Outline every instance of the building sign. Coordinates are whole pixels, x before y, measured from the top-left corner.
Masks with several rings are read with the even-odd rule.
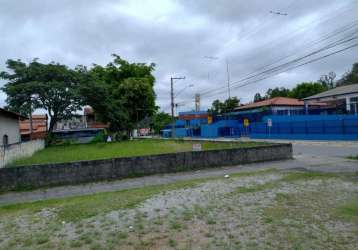
[[[213,120],[213,117],[212,116],[208,116],[208,124],[212,124]]]
[[[272,119],[268,119],[267,121],[267,125],[268,127],[272,127]]]
[[[248,127],[250,123],[249,124],[249,119],[244,119],[244,126],[247,127]]]
[[[192,151],[202,151],[202,146],[199,142],[198,144],[193,144],[192,147]]]

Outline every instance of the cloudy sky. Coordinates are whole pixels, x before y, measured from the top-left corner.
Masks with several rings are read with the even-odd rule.
[[[175,83],[176,93],[180,93],[175,101],[182,105],[177,109],[182,110],[194,109],[194,93],[202,93],[202,109],[206,109],[213,99],[227,99],[227,61],[229,66],[232,96],[237,96],[244,102],[250,102],[256,92],[264,93],[268,88],[278,86],[291,87],[301,81],[314,81],[330,71],[336,71],[338,78],[351,67],[352,63],[358,61],[358,46],[346,51],[317,62],[285,72],[277,71],[275,76],[260,81],[261,75],[256,74],[294,59],[357,33],[357,26],[358,0],[327,0],[323,1],[311,0],[220,0],[75,0],[0,0],[0,70],[5,70],[5,61],[10,58],[29,61],[36,57],[43,62],[57,61],[73,67],[78,64],[91,65],[92,63],[105,64],[111,60],[111,54],[115,53],[132,62],[153,62],[157,64],[155,75],[157,79],[155,87],[158,105],[165,111],[169,111],[170,76],[185,76],[186,79]],[[305,59],[305,62],[351,45],[355,42],[351,40],[344,44],[329,49]],[[5,104],[5,95],[0,92],[0,107]],[[271,67],[261,68],[276,62]],[[190,83],[195,86],[186,88]],[[242,87],[246,83],[251,83]]]

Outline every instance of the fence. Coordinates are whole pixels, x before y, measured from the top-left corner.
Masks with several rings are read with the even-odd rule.
[[[255,138],[291,139],[321,140],[358,140],[358,117],[350,117],[346,118],[343,116],[330,116],[329,118],[325,115],[320,117],[312,117],[309,119],[304,119],[304,117],[290,117],[286,119],[281,118],[277,119],[268,117],[268,119],[272,119],[272,125],[270,128],[267,122],[256,123],[252,123],[249,128],[250,137]]]
[[[20,143],[3,146],[0,146],[0,168],[4,167],[12,162],[24,157],[28,157],[35,153],[35,152],[44,148],[45,144],[44,140],[34,140],[32,141],[31,141]]]

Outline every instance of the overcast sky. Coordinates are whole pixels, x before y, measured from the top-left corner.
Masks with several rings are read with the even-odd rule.
[[[228,95],[226,88],[227,77],[226,60],[228,61],[233,96],[240,98],[244,103],[251,101],[256,92],[264,93],[269,88],[278,86],[291,87],[302,81],[314,81],[330,71],[335,71],[338,77],[351,68],[352,62],[358,62],[358,47],[317,62],[240,88],[234,83],[252,72],[285,56],[293,55],[280,63],[291,60],[323,46],[348,33],[315,44],[320,39],[358,19],[358,0],[327,0],[323,1],[311,0],[220,0],[64,0],[0,0],[0,70],[5,70],[5,62],[8,58],[29,61],[36,57],[43,62],[56,61],[73,67],[78,64],[91,65],[92,63],[105,64],[111,60],[111,54],[115,53],[132,62],[153,62],[157,65],[155,73],[156,79],[155,90],[157,94],[157,104],[166,111],[170,110],[170,76],[185,76],[187,80],[174,83],[177,93],[188,85],[193,83],[195,87],[187,88],[176,98],[176,102],[183,103],[179,111],[194,109],[194,93],[203,93],[212,89],[219,89],[218,93],[213,92],[202,97],[202,109],[206,109],[214,99],[224,100]],[[5,95],[0,92],[0,107],[5,104]],[[285,15],[274,14],[269,11],[278,12]],[[349,30],[346,32],[357,32],[357,30]]]

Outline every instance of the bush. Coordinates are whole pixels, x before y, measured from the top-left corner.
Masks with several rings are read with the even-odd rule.
[[[92,139],[90,143],[93,143],[106,142],[107,136],[104,131],[100,131],[100,132],[96,134],[96,136]]]

